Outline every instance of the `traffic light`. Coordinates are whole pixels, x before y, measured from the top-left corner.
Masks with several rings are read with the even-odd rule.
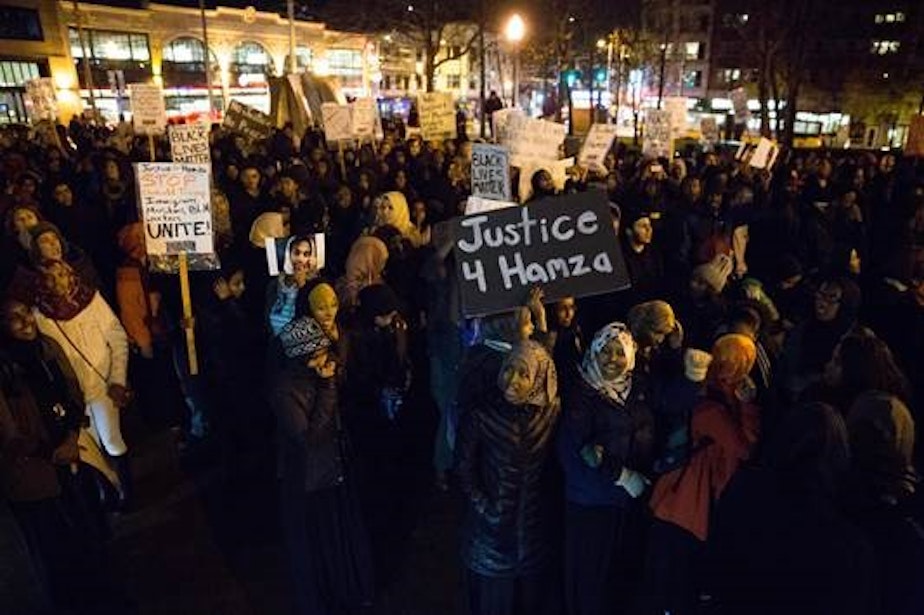
[[[594,80],[596,84],[601,85],[606,83],[606,68],[597,68],[594,72]]]
[[[582,78],[581,72],[577,69],[568,69],[563,72],[563,78],[565,82],[569,88],[573,88],[578,81]]]

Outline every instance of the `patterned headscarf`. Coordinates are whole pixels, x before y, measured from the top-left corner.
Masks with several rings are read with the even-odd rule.
[[[593,388],[612,401],[624,406],[629,396],[632,386],[632,372],[635,366],[636,343],[625,324],[618,322],[613,322],[599,330],[594,337],[584,356],[581,368],[582,377]],[[627,361],[626,370],[617,378],[610,380],[605,379],[600,369],[599,358],[604,348],[613,340],[618,341],[622,347]]]
[[[330,347],[331,341],[317,321],[311,317],[303,316],[290,322],[280,331],[279,338],[286,357],[291,358],[309,357],[319,351]]]
[[[507,369],[514,363],[523,363],[527,368],[532,385],[527,397],[525,404],[543,407],[547,406],[556,400],[558,392],[557,373],[552,358],[542,345],[532,340],[528,340],[517,343],[505,358],[498,376],[498,386],[503,392],[508,387],[504,375]]]

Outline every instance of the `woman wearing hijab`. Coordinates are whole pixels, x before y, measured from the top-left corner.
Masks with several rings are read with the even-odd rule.
[[[128,448],[122,436],[120,412],[131,402],[131,393],[127,387],[128,351],[128,339],[124,329],[108,304],[96,290],[88,286],[72,267],[62,261],[52,261],[42,267],[43,276],[37,299],[36,320],[40,332],[54,340],[63,350],[80,384],[94,437],[114,462],[119,476],[122,506],[127,506],[131,495],[131,480],[128,461]]]
[[[461,487],[467,501],[467,515],[462,538],[462,559],[466,568],[470,614],[475,615],[534,615],[550,612],[549,577],[552,542],[547,525],[551,498],[543,492],[543,478],[559,409],[556,374],[553,361],[543,346],[528,340],[517,343],[506,357],[494,384],[481,398],[484,402],[462,414],[457,445],[457,466]]]
[[[703,548],[708,536],[713,506],[742,462],[748,458],[758,439],[760,423],[759,410],[753,400],[757,391],[748,376],[756,360],[756,346],[751,338],[740,334],[726,334],[716,341],[711,352],[713,358],[707,373],[707,396],[693,411],[690,432],[690,451],[687,463],[661,476],[654,486],[650,502],[655,519],[651,530],[648,567],[657,609],[679,614],[694,613],[698,592],[697,574]]]
[[[337,282],[337,295],[345,308],[352,309],[357,306],[359,292],[365,287],[383,282],[383,273],[389,257],[388,249],[385,243],[376,237],[366,236],[356,240],[350,250],[346,263],[346,271],[343,277]]]
[[[344,364],[339,352],[338,303],[333,287],[323,282],[316,282],[301,293],[296,318],[282,328],[277,340],[284,361],[271,377],[271,405],[277,417],[283,524],[289,549],[298,612],[305,615],[351,612],[370,605],[373,592],[372,567],[365,530],[350,473],[341,421],[341,404],[337,383]]]
[[[564,402],[561,428],[558,437],[558,453],[565,475],[566,511],[565,550],[565,595],[568,613],[572,615],[599,615],[612,612],[616,599],[616,587],[626,587],[623,564],[638,560],[626,552],[630,525],[641,504],[639,499],[649,482],[643,474],[649,470],[653,435],[653,418],[643,396],[633,385],[633,370],[635,366],[636,343],[624,324],[615,322],[598,331],[584,355],[579,379]]]
[[[410,216],[410,211],[407,199],[402,192],[393,191],[384,194],[378,199],[375,224],[375,228],[390,226],[396,229],[404,239],[411,240],[414,229]]]

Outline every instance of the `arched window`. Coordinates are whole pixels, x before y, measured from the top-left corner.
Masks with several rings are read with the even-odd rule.
[[[298,72],[299,72],[312,68],[313,52],[311,48],[302,46],[298,46],[296,49],[296,67]],[[288,72],[290,58],[289,54],[286,54],[285,61],[283,68],[283,72]]]
[[[265,86],[267,82],[267,77],[275,74],[275,67],[271,56],[261,44],[251,41],[245,41],[237,46],[232,53],[231,63],[229,69],[232,87],[242,87]]]
[[[205,49],[201,40],[191,37],[180,37],[172,41],[164,47],[163,53],[162,72],[166,87],[177,86],[205,86]],[[210,49],[209,57],[212,83],[220,86],[220,69],[215,54]]]

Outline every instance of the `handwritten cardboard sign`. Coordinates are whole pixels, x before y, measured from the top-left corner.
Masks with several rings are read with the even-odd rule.
[[[605,171],[604,161],[617,135],[617,126],[613,124],[605,124],[595,123],[591,127],[579,153],[578,160],[579,164],[595,171]]]
[[[270,116],[257,109],[232,99],[226,111],[222,125],[229,130],[237,132],[243,136],[245,140],[251,143],[269,138],[273,134],[274,122]]]
[[[531,288],[541,285],[549,302],[568,296],[580,297],[618,290],[629,286],[629,279],[612,225],[606,195],[598,190],[540,200],[525,207],[507,208],[487,213],[468,215],[453,222],[453,240],[464,315],[471,317],[502,312],[524,303]]]
[[[203,123],[172,125],[168,127],[168,131],[171,147],[172,158],[173,162],[191,163],[195,164],[200,163],[206,164],[210,163],[209,126]]]
[[[135,133],[143,135],[163,135],[166,129],[167,122],[164,98],[161,88],[157,85],[136,83],[129,86],[132,115],[132,122]]]
[[[322,103],[321,108],[325,137],[329,144],[345,140],[351,140],[353,137],[353,129],[351,109],[349,105],[342,105],[335,103]]]
[[[719,142],[719,131],[717,122],[715,118],[716,117],[708,116],[702,118],[700,122],[700,130],[702,134],[702,140],[708,144],[713,145]]]
[[[139,207],[145,232],[146,253],[151,256],[175,255],[184,252],[190,255],[199,254],[210,254],[214,253],[210,185],[210,164],[165,163],[137,163],[135,167]]]
[[[370,98],[358,99],[351,104],[352,116],[352,126],[353,134],[356,138],[363,139],[371,139],[376,137],[381,131],[378,109],[375,100]]]
[[[748,100],[747,93],[743,87],[739,87],[729,92],[729,97],[731,98],[734,110],[735,122],[739,124],[746,123],[751,116],[750,108],[748,108],[747,101]]]
[[[509,171],[509,152],[504,146],[476,143],[472,149],[471,180],[472,195],[479,197],[500,201],[511,201],[511,189]]]
[[[455,107],[452,94],[447,92],[418,93],[418,111],[422,138],[426,141],[439,141],[447,139],[456,139],[457,131]]]
[[[671,119],[671,124],[672,138],[675,139],[683,137],[686,131],[687,123],[687,97],[668,97],[664,99],[664,109],[670,113]]]
[[[25,82],[26,95],[25,99],[29,116],[33,122],[44,120],[56,120],[58,113],[58,109],[54,83],[52,78],[36,78]]]
[[[564,141],[567,129],[564,125],[549,121],[530,118],[520,115],[510,115],[507,119],[503,138],[501,142],[510,149],[511,158],[510,165],[518,167],[527,166],[531,163],[542,163],[560,159],[560,148]]]
[[[645,130],[643,142],[643,155],[650,158],[671,157],[673,145],[673,135],[671,127],[671,114],[668,110],[647,109],[645,117]]]

